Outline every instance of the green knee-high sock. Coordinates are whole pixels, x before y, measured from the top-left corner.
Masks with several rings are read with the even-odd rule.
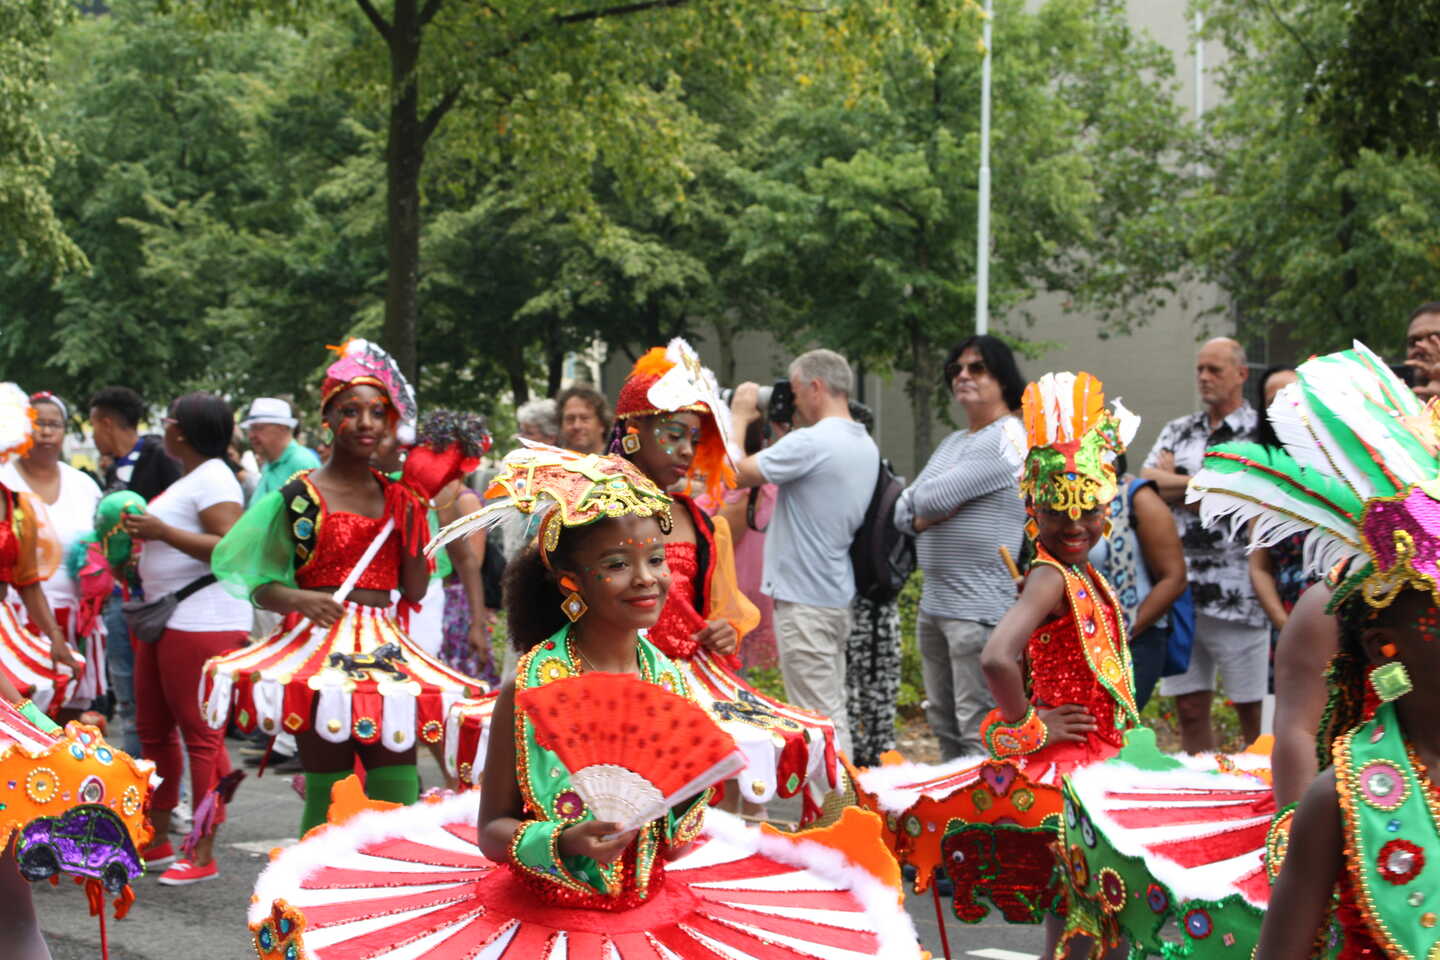
[[[301,824],[301,835],[313,828],[326,822],[326,817],[331,800],[332,787],[352,774],[350,770],[335,772],[305,772],[305,798]]]
[[[416,803],[419,796],[419,780],[416,764],[399,765],[368,768],[366,772],[366,795],[373,799],[408,805]]]

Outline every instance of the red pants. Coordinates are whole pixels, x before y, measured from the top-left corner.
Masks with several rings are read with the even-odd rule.
[[[179,800],[179,780],[184,770],[177,731],[182,735],[189,758],[192,783],[192,804],[197,807],[206,794],[231,768],[223,740],[225,731],[211,728],[202,715],[198,698],[203,665],[209,658],[232,651],[244,643],[248,631],[194,632],[167,629],[155,644],[132,640],[135,653],[134,682],[136,725],[144,757],[155,762],[162,783],[153,793],[152,807],[157,810],[173,810]],[[224,820],[222,809],[217,812],[217,822]]]

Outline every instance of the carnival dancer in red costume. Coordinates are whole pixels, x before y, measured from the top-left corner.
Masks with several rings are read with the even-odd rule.
[[[1022,403],[1029,447],[1020,475],[1037,554],[1016,604],[997,624],[982,655],[982,666],[998,706],[982,723],[982,736],[992,759],[962,758],[939,767],[877,767],[859,776],[857,789],[864,804],[885,813],[900,856],[916,866],[921,890],[945,854],[956,889],[955,912],[961,919],[977,923],[989,911],[976,897],[984,892],[1010,922],[1046,922],[1051,950],[1060,934],[1051,847],[1058,824],[1062,775],[1115,754],[1122,747],[1124,731],[1138,724],[1125,628],[1110,588],[1086,557],[1103,532],[1105,508],[1117,493],[1114,462],[1138,427],[1138,419],[1117,403],[1114,415],[1105,409],[1102,384],[1088,374],[1049,374],[1026,388]]]
[[[314,833],[279,855],[258,881],[250,918],[261,960],[306,956],[331,960],[462,960],[725,958],[740,960],[919,958],[913,927],[899,905],[897,867],[881,844],[875,816],[852,810],[836,826],[793,836],[746,826],[723,812],[706,809],[703,770],[622,824],[604,801],[640,800],[695,743],[705,741],[732,758],[736,745],[686,698],[689,685],[679,668],[642,634],[657,621],[670,586],[664,544],[671,500],[624,459],[545,448],[512,452],[495,482],[505,499],[443,530],[439,538],[458,536],[516,508],[540,520],[537,538],[507,567],[505,599],[512,641],[526,651],[498,698],[482,790],[386,812],[368,812]],[[627,723],[605,723],[599,737],[554,739],[557,728],[580,730],[593,720],[590,710],[558,708],[586,701],[587,691],[618,691],[588,701],[594,709]],[[629,702],[652,705],[657,719],[625,712]]]
[[[44,712],[55,715],[65,703],[86,664],[70,647],[45,595],[43,583],[63,561],[61,542],[49,526],[44,505],[35,497],[0,484],[0,590],[14,586],[28,620],[39,631],[37,636],[20,620],[12,603],[0,603],[0,675],[34,702]],[[0,384],[0,461],[25,454],[32,447],[35,412],[24,392],[12,382]]]
[[[117,914],[122,915],[135,897],[128,884],[144,872],[140,853],[153,833],[145,817],[154,764],[135,760],[107,745],[96,727],[70,722],[63,730],[17,689],[11,675],[48,680],[48,686],[32,681],[29,688],[46,692],[54,708],[60,707],[65,684],[54,682],[72,677],[38,661],[22,670],[0,669],[0,920],[5,956],[25,960],[47,960],[50,956],[36,920],[28,882],[70,873],[87,883],[94,912],[103,911],[105,894],[118,896]],[[40,508],[30,500],[0,485],[0,592],[10,585],[18,586],[30,618],[45,629],[57,658],[70,656],[41,589],[39,569],[58,558],[59,546],[39,535]],[[0,460],[29,448],[32,419],[28,398],[13,383],[0,384]],[[7,665],[14,668],[14,631],[24,631],[2,601],[0,627]],[[86,839],[82,845],[72,842],[77,835]]]
[[[444,483],[471,451],[449,449],[443,478],[421,476],[436,458],[411,457],[402,481],[391,481],[370,466],[377,443],[400,422],[415,420],[414,394],[387,353],[364,340],[350,340],[328,370],[322,390],[322,414],[333,439],[332,457],[322,468],[300,475],[250,508],[216,548],[211,566],[232,591],[286,617],[274,634],[258,644],[207,662],[200,694],[211,726],[222,727],[232,715],[241,730],[295,734],[305,774],[304,831],[323,822],[334,784],[350,774],[357,756],[367,771],[366,792],[378,799],[410,804],[418,797],[415,739],[438,743],[446,710],[459,699],[483,692],[482,683],[456,672],[415,646],[402,628],[390,603],[393,590],[412,603],[423,597],[431,574],[422,550],[428,540],[427,509],[436,479]]]
[[[802,822],[817,816],[824,795],[840,786],[834,726],[828,718],[762,694],[740,676],[736,648],[759,621],[759,612],[739,589],[735,572],[733,539],[725,518],[709,516],[692,498],[702,487],[712,503],[723,503],[723,490],[736,484],[730,457],[730,416],[714,377],[685,340],[676,337],[666,348],[654,347],[641,356],[619,391],[609,452],[623,455],[677,502],[674,525],[666,537],[665,554],[674,584],[659,619],[646,636],[686,671],[697,697],[740,745],[750,763],[724,790],[730,809],[738,809],[737,800],[762,805],[775,796],[790,797],[805,788]]]

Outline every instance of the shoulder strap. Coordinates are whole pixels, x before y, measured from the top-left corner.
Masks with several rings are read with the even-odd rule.
[[[280,488],[282,503],[295,544],[296,569],[303,567],[314,554],[318,538],[318,531],[322,519],[319,499],[308,479],[309,470],[298,472]]]

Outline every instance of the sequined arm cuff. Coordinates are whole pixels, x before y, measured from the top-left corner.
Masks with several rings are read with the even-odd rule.
[[[36,707],[28,698],[15,706],[18,712],[44,733],[57,734],[63,729],[57,724]]]
[[[711,790],[707,789],[692,799],[689,807],[682,812],[671,811],[667,818],[666,842],[673,847],[677,847],[690,842],[698,836],[704,826],[704,816],[710,800]]]
[[[1000,710],[996,708],[988,713],[981,725],[981,739],[991,756],[997,759],[1027,755],[1042,749],[1048,741],[1048,730],[1032,704],[1019,722],[1012,724],[1006,723]]]
[[[548,881],[575,892],[588,893],[601,892],[572,873],[572,866],[584,873],[584,864],[594,863],[587,858],[572,858],[574,864],[568,864],[558,850],[559,839],[564,829],[571,824],[545,820],[524,821],[514,834],[510,846],[510,859],[513,865],[534,877]]]

